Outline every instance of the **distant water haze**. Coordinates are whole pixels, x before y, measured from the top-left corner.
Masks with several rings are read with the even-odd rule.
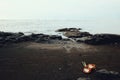
[[[120,34],[120,20],[0,20],[0,31],[11,32],[24,32],[26,34],[37,33],[41,33],[53,35],[54,34],[59,34],[55,32],[57,29],[64,28],[82,28],[82,31],[87,31],[93,34],[100,33],[107,33],[116,34]]]
[[[0,0],[0,31],[11,32],[23,32],[26,34],[36,33],[55,34],[59,34],[54,31],[61,28],[68,28],[70,27],[81,28],[84,30],[82,31],[87,31],[94,34],[99,33],[105,33],[120,34],[120,0]]]

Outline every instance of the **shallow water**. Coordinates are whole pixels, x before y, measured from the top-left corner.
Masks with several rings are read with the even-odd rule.
[[[97,33],[105,33],[120,34],[120,20],[0,20],[0,31],[11,32],[24,32],[25,34],[38,33],[53,34],[59,34],[54,31],[61,28],[67,28],[65,27],[69,28],[70,27],[81,28],[84,30],[82,31],[87,31],[94,34]]]

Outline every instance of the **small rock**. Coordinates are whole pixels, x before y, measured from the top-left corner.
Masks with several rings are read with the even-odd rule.
[[[57,68],[60,70],[62,70],[62,68]]]
[[[109,71],[105,69],[101,69],[97,71],[99,73],[106,74],[119,75],[119,72],[113,71]]]
[[[58,29],[57,32],[63,32],[72,31],[70,32],[74,31],[78,31],[82,29],[80,28],[64,28],[62,29]]]
[[[17,33],[20,35],[24,35],[25,34],[21,32]]]

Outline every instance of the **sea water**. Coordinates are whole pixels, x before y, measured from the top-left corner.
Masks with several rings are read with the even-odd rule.
[[[116,34],[120,34],[120,20],[0,20],[0,31],[9,32],[24,32],[25,34],[38,33],[42,33],[51,35],[58,34],[58,33],[54,32],[58,29],[65,28],[82,28],[82,31],[87,31],[93,34],[100,33],[105,33]]]

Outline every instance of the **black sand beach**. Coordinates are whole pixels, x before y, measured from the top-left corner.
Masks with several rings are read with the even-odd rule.
[[[97,70],[104,69],[106,69],[110,71],[115,71],[120,72],[120,63],[119,65],[120,59],[120,46],[112,46],[108,45],[94,46],[83,44],[65,44],[64,46],[61,44],[46,44],[27,42],[29,43],[22,43],[8,47],[4,48],[0,48],[0,79],[3,80],[77,80],[77,78],[82,77],[87,77],[91,78],[91,80],[106,80],[106,78],[104,79],[105,75],[104,74],[100,76],[99,75],[98,73],[94,72],[90,74],[84,74],[82,71],[82,66],[81,61],[83,60],[87,62],[88,63],[95,63],[97,66]],[[119,80],[120,78],[120,76],[109,76],[107,75],[109,80]],[[72,49],[69,52],[65,49],[70,48]],[[76,47],[76,45],[79,46],[81,47]],[[67,46],[67,48],[64,47]]]
[[[1,37],[0,42],[1,46],[0,47],[0,80],[120,80],[120,73],[119,75],[120,69],[120,50],[119,39],[119,35],[103,34],[89,35],[89,33],[82,33],[84,32],[78,34],[78,30],[77,33],[78,36],[72,34],[72,38],[64,39],[61,38],[61,36],[52,35],[34,34],[25,37],[23,33],[5,33],[1,32],[0,37]],[[87,63],[91,63],[96,64],[96,68],[92,73],[88,74],[83,73],[83,66],[80,62],[84,61]],[[91,43],[86,43],[86,41],[90,42]],[[77,41],[78,37],[80,39]],[[116,39],[118,40],[113,40]]]

